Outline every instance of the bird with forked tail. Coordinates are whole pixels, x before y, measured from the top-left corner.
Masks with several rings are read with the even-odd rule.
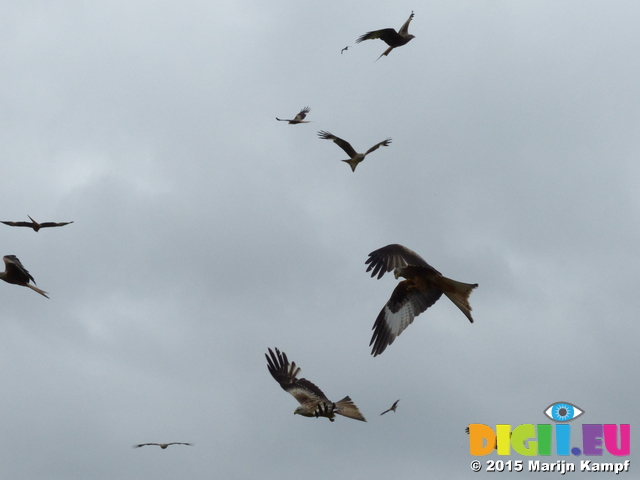
[[[348,395],[338,402],[331,402],[321,390],[313,383],[303,378],[296,378],[301,369],[293,362],[289,362],[285,353],[275,349],[275,353],[269,348],[269,355],[265,354],[268,364],[268,369],[271,374],[284,390],[291,394],[300,404],[293,413],[308,417],[327,417],[332,423],[336,414],[362,421],[367,421]]]
[[[354,173],[358,164],[362,162],[367,155],[382,146],[388,146],[393,139],[389,138],[373,146],[363,154],[364,153],[357,153],[350,143],[326,131],[319,131],[318,134],[321,139],[331,140],[344,150],[350,158],[342,161],[348,164]]]
[[[432,306],[444,293],[465,315],[472,324],[471,307],[468,301],[471,292],[479,285],[459,282],[445,277],[430,265],[415,252],[399,244],[392,244],[369,253],[367,272],[373,270],[371,276],[380,278],[387,272],[394,271],[395,278],[406,278],[397,285],[388,301],[379,314],[373,326],[374,332],[370,343],[374,357],[380,354],[413,322],[414,318]]]

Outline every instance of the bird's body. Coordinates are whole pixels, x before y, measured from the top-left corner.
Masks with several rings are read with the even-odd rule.
[[[187,443],[177,442],[173,442],[171,443],[162,444],[160,443],[149,443],[134,445],[133,448],[139,448],[145,446],[152,445],[161,447],[161,449],[166,449],[168,446],[173,445],[186,445],[190,446],[193,444]]]
[[[305,107],[293,118],[295,119],[280,119],[276,116],[276,120],[281,121],[285,121],[289,124],[311,123],[309,122],[311,121],[304,121],[304,117],[305,118],[307,113],[309,113],[310,109],[309,107]]]
[[[356,44],[366,40],[377,39],[381,39],[390,47],[382,53],[378,59],[389,54],[393,49],[404,45],[414,38],[416,37],[408,33],[409,25],[414,16],[413,11],[408,19],[397,33],[393,28],[389,28],[368,32],[359,37],[356,41]]]
[[[395,414],[400,398],[393,403],[393,405],[387,410],[386,410],[380,414],[381,416],[388,412],[393,411]]]
[[[398,284],[392,293],[391,297],[378,316],[373,327],[374,332],[370,344],[373,345],[372,355],[376,356],[380,354],[413,322],[414,318],[434,304],[439,299],[443,293],[459,308],[472,324],[471,308],[468,302],[468,298],[472,291],[479,284],[470,284],[459,282],[445,277],[427,263],[416,253],[401,245],[393,244],[377,250],[369,254],[367,272],[373,269],[372,278],[377,274],[379,279],[387,272],[394,271],[395,278],[406,278]]]
[[[297,374],[301,371],[294,362],[289,363],[286,354],[275,348],[275,353],[269,348],[269,355],[265,354],[268,364],[268,369],[271,374],[284,390],[291,394],[300,404],[293,413],[308,417],[327,417],[332,423],[336,414],[362,421],[366,421],[357,407],[348,396],[337,402],[331,402],[315,384],[303,378],[298,379]]]
[[[349,46],[347,46],[342,49],[341,50],[341,55],[345,50],[346,52],[349,48]]]
[[[347,141],[335,136],[329,132],[323,131],[319,131],[318,134],[321,139],[333,140],[337,145],[345,151],[350,158],[342,161],[348,164],[354,173],[358,164],[364,160],[367,155],[382,146],[387,146],[391,143],[392,139],[388,138],[372,147],[364,153],[358,153]]]
[[[34,220],[29,216],[31,222],[20,222],[4,221],[0,222],[10,226],[27,227],[32,228],[36,233],[42,228],[59,227],[67,225],[74,222],[73,221],[69,222],[62,222],[58,223],[54,222],[49,222],[39,223]]]
[[[0,279],[8,283],[27,287],[48,298],[47,293],[28,282],[32,281],[35,285],[35,280],[26,269],[15,255],[8,255],[3,257],[3,260],[5,264],[5,271],[0,274]]]

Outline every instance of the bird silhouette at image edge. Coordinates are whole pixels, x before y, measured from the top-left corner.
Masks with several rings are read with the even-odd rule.
[[[0,222],[7,225],[17,227],[27,227],[32,228],[36,233],[42,228],[60,227],[73,223],[73,221],[56,223],[57,222],[49,222],[39,223],[34,220],[29,216],[28,216],[31,220],[31,222],[27,222],[21,221],[22,222],[2,221]]]
[[[20,261],[15,255],[8,255],[3,257],[3,260],[5,264],[5,271],[0,274],[0,279],[1,279],[8,283],[27,287],[48,298],[47,293],[28,282],[31,281],[35,284],[36,283],[34,279]]]

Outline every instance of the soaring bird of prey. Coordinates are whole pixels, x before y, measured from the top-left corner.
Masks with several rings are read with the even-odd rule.
[[[401,399],[397,399],[389,409],[385,411],[380,414],[381,416],[391,411],[396,412],[397,406],[400,400]]]
[[[382,277],[384,273],[393,270],[395,278],[406,278],[398,284],[392,293],[391,297],[378,316],[373,327],[374,332],[370,343],[374,357],[380,354],[413,322],[414,318],[434,304],[439,299],[443,293],[459,308],[472,324],[471,307],[468,302],[468,297],[479,284],[472,284],[462,283],[445,277],[431,266],[416,253],[401,245],[392,244],[371,252],[366,262],[368,266],[367,271],[373,270],[371,277],[378,275],[378,279]]]
[[[271,374],[284,390],[291,394],[300,404],[293,413],[308,417],[326,417],[333,423],[335,414],[362,421],[367,421],[348,395],[338,402],[331,402],[315,384],[303,378],[296,378],[301,369],[293,362],[289,363],[286,354],[275,348],[275,353],[269,348],[269,355],[265,354],[268,364],[268,369]]]
[[[413,10],[408,19],[397,33],[393,28],[389,28],[368,32],[359,37],[356,41],[357,44],[365,40],[380,39],[389,45],[388,49],[384,51],[376,61],[383,56],[387,56],[393,49],[404,45],[414,38],[415,36],[408,33],[409,25],[414,16]]]
[[[64,226],[74,222],[73,221],[69,222],[64,222],[60,223],[52,222],[39,223],[34,220],[29,216],[28,216],[31,220],[31,222],[20,222],[2,221],[1,223],[11,226],[23,227],[27,227],[31,228],[36,232],[38,232],[40,228],[59,227]]]
[[[28,287],[49,299],[46,292],[30,284],[29,281],[32,281],[35,285],[35,280],[30,274],[15,255],[8,255],[3,257],[3,260],[5,264],[5,271],[0,274],[0,278],[6,282],[9,283]]]
[[[170,443],[163,444],[155,443],[149,443],[134,445],[133,448],[137,448],[149,445],[154,445],[159,446],[163,449],[166,449],[168,446],[173,445],[187,445],[191,446],[193,444],[188,443],[174,442]]]
[[[292,120],[290,119],[280,119],[276,117],[276,120],[281,121],[285,121],[291,124],[310,123],[310,121],[304,121],[304,117],[305,118],[307,113],[309,113],[310,109],[309,107],[304,107]]]
[[[382,146],[387,146],[391,143],[392,139],[388,138],[372,147],[363,154],[361,153],[357,153],[347,141],[337,137],[330,133],[325,131],[319,131],[318,134],[321,139],[333,140],[337,145],[345,151],[350,158],[342,161],[348,163],[354,173],[358,164],[364,160],[367,155]]]

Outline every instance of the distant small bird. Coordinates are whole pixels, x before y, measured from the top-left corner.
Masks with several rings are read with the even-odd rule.
[[[399,244],[392,244],[371,252],[365,263],[369,265],[366,271],[372,271],[371,277],[378,275],[378,280],[387,272],[394,271],[395,279],[402,277],[406,279],[398,283],[390,298],[377,317],[373,327],[374,332],[370,343],[373,347],[371,352],[374,357],[380,354],[413,322],[414,318],[432,306],[444,293],[465,315],[472,324],[473,320],[468,299],[471,293],[479,285],[459,282],[445,277],[415,252]]]
[[[134,445],[133,448],[137,448],[149,445],[154,445],[159,446],[163,449],[166,449],[168,446],[173,445],[186,445],[190,446],[193,445],[189,443],[173,442],[171,443],[162,444],[156,443],[149,443]]]
[[[269,348],[269,355],[265,354],[268,364],[268,369],[271,374],[284,390],[291,394],[301,405],[293,413],[308,417],[327,417],[332,423],[336,414],[362,421],[367,421],[348,395],[338,402],[331,402],[315,384],[303,378],[296,378],[301,369],[293,362],[289,363],[286,354],[275,349],[276,354]]]
[[[330,133],[325,131],[319,131],[318,134],[321,139],[333,140],[336,144],[344,150],[350,158],[342,161],[348,163],[354,173],[358,164],[363,161],[366,156],[377,149],[381,146],[387,146],[391,143],[392,139],[388,138],[372,147],[363,154],[361,153],[357,153],[347,141],[337,137]]]
[[[285,121],[290,124],[311,123],[308,121],[303,121],[306,116],[307,113],[309,113],[310,109],[309,107],[304,107],[294,118],[293,120],[287,119],[280,119],[276,117],[276,120],[281,121]]]
[[[348,50],[349,46],[346,46],[348,47],[344,47],[341,51],[341,55],[344,51]]]
[[[395,413],[397,408],[398,403],[400,400],[401,399],[397,399],[393,404],[391,408],[381,413],[380,415],[384,415],[384,414],[389,412],[392,411]]]
[[[48,298],[47,294],[48,293],[28,283],[32,280],[35,285],[35,280],[33,278],[15,255],[9,255],[2,257],[5,264],[5,271],[0,274],[0,279],[1,279],[8,283],[27,287]]]
[[[31,220],[31,222],[18,222],[4,221],[0,222],[10,226],[23,227],[27,227],[31,228],[36,232],[38,232],[40,228],[59,227],[64,226],[74,222],[73,221],[69,222],[65,222],[59,223],[51,222],[39,223],[34,220],[29,216],[28,216]]]
[[[388,28],[369,32],[359,37],[356,41],[357,44],[365,40],[376,39],[380,39],[389,45],[388,49],[380,55],[376,61],[383,56],[387,56],[393,49],[402,46],[406,44],[416,36],[409,34],[408,33],[409,24],[414,16],[413,10],[411,15],[398,32],[397,32],[392,28]]]

